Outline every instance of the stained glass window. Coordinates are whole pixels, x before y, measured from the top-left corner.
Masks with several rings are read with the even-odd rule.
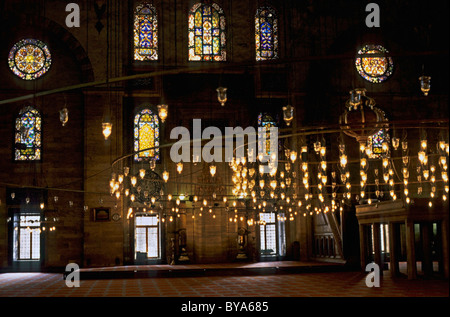
[[[41,41],[34,39],[23,39],[14,45],[10,51],[8,57],[8,63],[10,68],[15,75],[24,80],[34,80],[44,75],[50,68],[52,61],[50,52],[46,44]]]
[[[258,115],[258,128],[262,128],[265,130],[266,136],[265,140],[266,142],[265,147],[266,149],[265,154],[267,155],[271,154],[270,132],[270,128],[272,127],[276,127],[276,124],[274,120],[270,115],[262,113]],[[262,142],[260,139],[259,142],[259,146],[260,150],[263,146]]]
[[[15,126],[15,161],[37,161],[41,159],[41,117],[39,111],[31,107],[25,107],[20,111],[19,115],[16,119]]]
[[[190,10],[188,18],[188,43],[189,61],[226,61],[226,32],[225,34],[226,25],[225,16],[222,9],[215,3],[209,4],[197,3]]]
[[[394,66],[392,58],[386,55],[390,52],[380,45],[366,45],[358,51],[358,55],[355,61],[355,65],[358,72],[363,78],[370,82],[375,83],[380,83],[386,80],[392,75]]]
[[[274,59],[278,58],[278,21],[276,13],[272,8],[267,7],[263,7],[258,9],[255,17],[255,32],[256,54],[256,59],[257,61]]]
[[[380,129],[378,132],[368,138],[368,148],[371,149],[371,153],[370,158],[380,158],[380,157],[388,154],[389,152],[388,143],[389,145],[389,135],[384,129]],[[383,143],[386,143],[384,149],[383,147]]]
[[[158,116],[152,113],[151,109],[144,109],[138,113],[135,117],[134,122],[134,150],[135,152],[155,147],[159,147],[159,123]],[[151,159],[155,160],[159,160],[159,148],[153,149],[147,151],[143,151],[135,154],[135,161],[149,160]]]
[[[136,7],[134,21],[134,59],[137,61],[154,60],[158,60],[158,22],[156,10],[151,4],[141,4]]]

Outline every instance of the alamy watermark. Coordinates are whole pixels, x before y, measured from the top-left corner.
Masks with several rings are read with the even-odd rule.
[[[80,287],[80,273],[78,264],[74,263],[70,263],[65,267],[65,272],[63,278],[65,280],[66,286],[70,288],[75,287],[77,288]]]
[[[370,272],[366,277],[365,282],[367,287],[380,287],[380,270],[379,265],[376,265],[378,264],[372,262],[372,263],[367,264],[365,270],[366,272]]]

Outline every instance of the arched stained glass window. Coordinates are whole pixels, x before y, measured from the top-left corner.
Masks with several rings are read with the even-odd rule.
[[[135,152],[155,147],[159,147],[159,122],[157,114],[153,114],[153,112],[149,109],[144,109],[138,113],[135,117],[134,122],[134,150]],[[159,148],[141,152],[135,154],[135,161],[149,160],[151,159],[156,161],[159,160]]]
[[[392,58],[386,55],[390,52],[381,45],[366,45],[358,51],[358,55],[355,61],[355,65],[358,72],[363,78],[370,82],[375,83],[380,83],[388,79],[392,75],[394,66]]]
[[[384,129],[380,129],[378,132],[368,138],[367,144],[369,148],[371,153],[370,158],[379,158],[383,156],[385,156],[389,154],[389,142],[390,138],[388,133]],[[383,143],[385,143],[384,145],[383,147]]]
[[[15,44],[10,51],[8,57],[8,64],[13,73],[20,78],[26,80],[34,80],[44,75],[50,68],[52,61],[50,52],[46,44],[41,41],[34,39],[24,39]]]
[[[20,111],[15,123],[15,161],[36,161],[41,160],[41,124],[42,126],[41,117],[39,111],[30,106],[24,108]]]
[[[276,127],[276,124],[274,119],[268,114],[264,114],[262,113],[258,115],[258,128],[262,128],[265,130],[266,136],[265,141],[266,139],[265,150],[266,148],[265,152],[266,156],[271,154],[270,131],[271,126],[272,127]],[[259,149],[263,148],[262,140],[258,140],[258,143]]]
[[[135,10],[134,25],[134,59],[137,61],[154,60],[158,60],[158,22],[156,10],[152,5],[145,3],[137,6]]]
[[[256,54],[256,61],[269,60],[278,58],[278,20],[276,12],[271,8],[267,7],[263,7],[258,9],[255,18],[255,32]]]
[[[226,25],[225,16],[222,9],[215,3],[209,4],[197,3],[190,10],[188,18],[188,45],[189,61],[226,61]]]

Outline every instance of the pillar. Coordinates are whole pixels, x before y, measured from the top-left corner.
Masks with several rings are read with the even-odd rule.
[[[384,265],[382,257],[381,245],[380,230],[380,223],[374,223],[373,226],[373,236],[374,242],[373,240],[374,250],[374,262],[379,266],[380,270],[380,274],[382,274],[383,270],[383,265]]]
[[[442,259],[444,276],[447,280],[449,277],[449,226],[448,219],[444,219],[441,223],[442,235]]]
[[[425,275],[432,275],[433,271],[433,269],[431,243],[432,224],[428,222],[424,222],[426,223],[421,223],[420,227],[422,232],[422,242],[423,254],[422,269]]]
[[[396,223],[389,222],[388,227],[389,225],[389,241],[390,263],[390,272],[392,277],[398,276],[399,272],[399,265],[397,260],[398,256],[397,251],[398,253],[398,247],[397,247],[399,243],[398,239],[399,237],[397,228],[395,224]]]
[[[364,272],[367,264],[367,241],[365,232],[366,230],[366,226],[362,224],[359,225],[360,245],[360,260],[361,268]]]
[[[416,279],[417,277],[417,272],[415,252],[415,242],[414,227],[414,223],[411,221],[406,220],[405,223],[406,238],[407,260],[407,271],[408,279]]]

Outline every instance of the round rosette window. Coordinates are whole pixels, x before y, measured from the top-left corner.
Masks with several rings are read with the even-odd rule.
[[[389,52],[383,46],[379,45],[366,45],[358,51],[357,57],[355,61],[355,65],[358,72],[363,78],[370,82],[375,83],[380,83],[385,81],[392,75],[394,66],[392,58],[388,54]]]
[[[11,50],[8,57],[8,64],[13,73],[23,80],[34,80],[39,78],[45,74],[50,68],[52,61],[50,52],[46,44],[41,41],[34,39],[23,39],[14,45]]]

